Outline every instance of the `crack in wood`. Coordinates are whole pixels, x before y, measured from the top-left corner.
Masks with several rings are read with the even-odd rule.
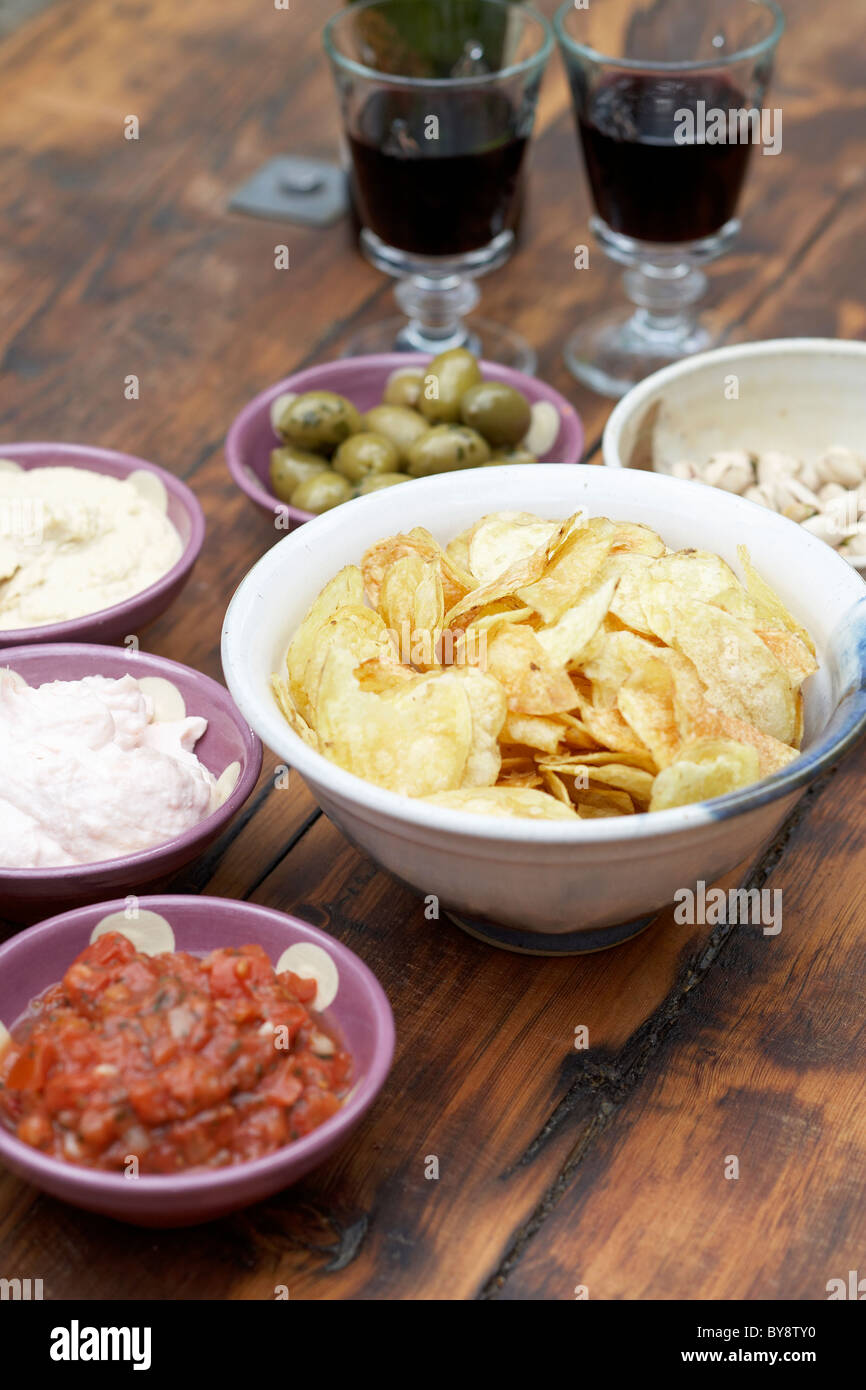
[[[596,1101],[596,1109],[582,1135],[569,1153],[557,1175],[522,1226],[517,1229],[496,1268],[477,1292],[476,1299],[491,1300],[501,1290],[530,1242],[556,1208],[589,1151],[639,1085],[662,1044],[680,1021],[689,995],[704,980],[736,929],[736,923],[719,923],[695,961],[687,967],[659,1008],[641,1024],[612,1057],[581,1058],[579,1075],[518,1161],[501,1175],[503,1181],[530,1164],[549,1141],[581,1107]],[[838,764],[819,777],[808,789],[745,878],[742,887],[748,890],[761,888],[779,864],[792,837],[837,771]]]

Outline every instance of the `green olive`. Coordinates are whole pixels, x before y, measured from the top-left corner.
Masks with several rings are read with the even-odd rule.
[[[333,469],[351,482],[358,483],[367,475],[397,471],[399,460],[397,448],[385,434],[368,431],[363,431],[349,437],[338,448],[333,458]]]
[[[400,368],[391,374],[387,381],[383,395],[383,403],[388,405],[408,407],[416,407],[423,387],[424,375],[423,371],[413,368]]]
[[[476,358],[467,349],[457,348],[440,354],[433,359],[426,370],[423,387],[417,407],[427,420],[434,423],[445,422],[450,424],[460,419],[460,401],[466,391],[481,381],[481,373]]]
[[[405,473],[397,472],[388,472],[377,474],[370,474],[359,483],[355,490],[355,496],[362,496],[409,480]]]
[[[280,501],[288,503],[295,488],[309,477],[321,472],[328,467],[326,460],[312,452],[289,445],[273,449],[270,456],[269,477],[271,490]]]
[[[524,438],[531,424],[531,409],[528,401],[521,393],[512,387],[498,381],[483,381],[469,388],[460,400],[460,414],[462,421],[482,434],[492,446],[514,445]]]
[[[523,446],[518,445],[512,448],[498,447],[484,466],[497,466],[517,464],[529,464],[538,462],[537,457]]]
[[[300,509],[316,514],[320,514],[352,497],[352,487],[346,478],[328,468],[298,484],[292,494],[291,504]]]
[[[410,449],[408,472],[412,477],[422,477],[449,471],[477,466],[486,462],[490,453],[488,445],[478,433],[469,427],[443,424],[433,427],[417,440]]]
[[[429,423],[416,411],[405,407],[383,404],[370,409],[363,418],[363,428],[385,436],[393,443],[397,450],[400,465],[405,465],[408,461],[408,451],[418,437],[430,428]]]
[[[360,414],[354,405],[341,395],[328,391],[321,390],[303,393],[291,400],[279,414],[274,426],[285,441],[307,449],[329,452],[361,428]]]

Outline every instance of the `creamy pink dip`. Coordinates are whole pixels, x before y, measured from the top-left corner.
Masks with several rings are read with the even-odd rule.
[[[195,755],[194,746],[208,728],[206,719],[192,716],[156,723],[152,701],[130,674],[117,679],[94,676],[30,687],[16,673],[0,669],[0,866],[30,868],[98,862],[137,852],[169,840],[201,821],[220,803],[216,780]]]

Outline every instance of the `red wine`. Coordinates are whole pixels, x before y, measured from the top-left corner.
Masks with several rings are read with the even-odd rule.
[[[528,138],[517,130],[516,113],[505,94],[452,90],[445,96],[431,96],[429,90],[420,96],[407,92],[377,92],[368,99],[349,138],[355,195],[363,223],[391,247],[422,256],[455,256],[481,248],[514,223],[521,168]],[[431,116],[438,120],[438,138],[427,139]]]
[[[579,87],[579,76],[572,77],[572,91],[587,173],[598,214],[615,231],[636,239],[664,243],[685,242],[712,235],[734,216],[751,148],[750,144],[676,144],[677,112],[688,110],[695,114],[699,100],[706,104],[705,110],[740,108],[749,104],[729,82],[716,74],[666,75],[627,73],[603,79],[588,99]]]

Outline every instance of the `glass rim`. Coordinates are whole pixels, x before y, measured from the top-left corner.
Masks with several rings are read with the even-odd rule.
[[[355,15],[375,5],[393,3],[393,0],[361,0],[361,3],[347,5],[331,17],[323,30],[323,43],[328,57],[334,65],[364,79],[383,84],[417,88],[442,89],[464,88],[489,84],[537,69],[542,71],[550,56],[554,43],[554,35],[549,21],[531,5],[521,0],[484,0],[484,4],[490,4],[503,11],[521,12],[537,23],[541,29],[542,40],[537,51],[525,59],[488,73],[449,78],[422,78],[383,72],[352,59],[338,50],[334,42],[334,32],[339,22],[350,14]]]
[[[778,43],[785,28],[785,17],[776,0],[748,0],[754,5],[767,11],[774,19],[772,30],[766,37],[731,54],[713,58],[690,60],[645,60],[607,55],[577,41],[565,30],[565,15],[574,9],[573,0],[564,0],[553,17],[554,30],[561,47],[572,51],[599,64],[630,71],[671,73],[678,72],[710,71],[731,66],[735,63],[753,58],[773,49]]]

